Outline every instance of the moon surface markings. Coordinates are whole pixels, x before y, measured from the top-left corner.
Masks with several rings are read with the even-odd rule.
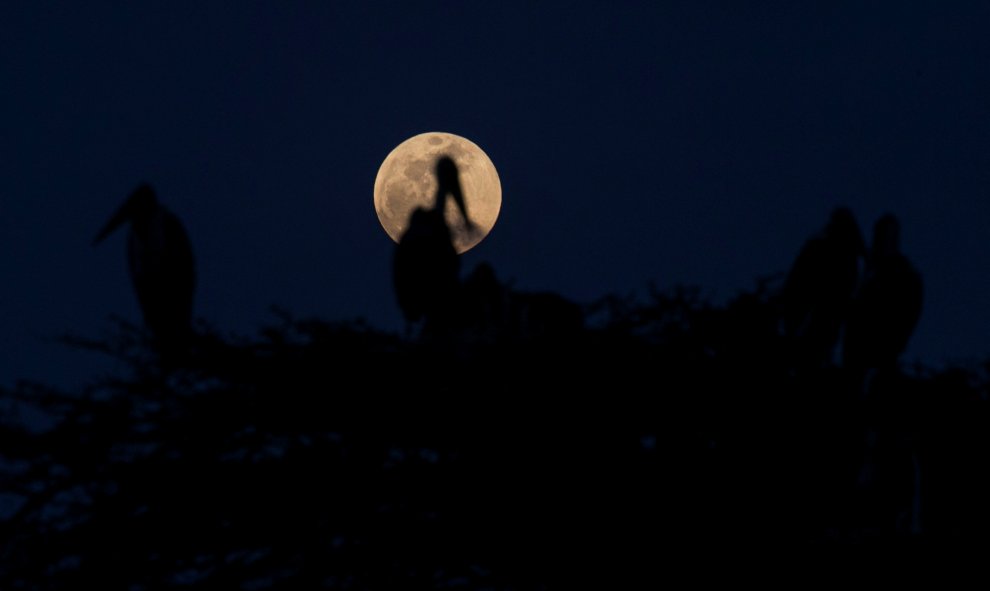
[[[444,214],[451,231],[455,248],[458,253],[463,253],[478,244],[490,231],[496,222],[501,207],[501,187],[497,172],[487,155],[476,145],[463,137],[441,132],[430,132],[415,136],[403,142],[390,153],[380,167],[375,183],[374,203],[381,224],[390,237],[397,242],[405,231],[409,216],[416,207],[432,208],[436,186],[434,168],[437,158],[446,153],[457,165],[469,217],[477,229],[473,232],[469,231],[454,203],[447,201]]]

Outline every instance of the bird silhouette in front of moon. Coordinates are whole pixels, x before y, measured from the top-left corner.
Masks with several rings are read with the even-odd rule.
[[[94,247],[126,222],[130,225],[127,249],[130,274],[145,323],[161,356],[172,358],[182,353],[189,341],[192,331],[192,315],[195,280],[194,262],[191,245],[186,230],[179,219],[159,203],[153,190],[148,184],[140,184],[97,235],[93,241]]]
[[[420,320],[424,319],[424,332],[435,334],[447,332],[456,313],[456,300],[459,287],[459,256],[452,241],[451,232],[444,215],[448,195],[452,198],[468,227],[472,227],[459,179],[457,167],[451,158],[445,155],[437,160],[435,169],[438,185],[431,208],[418,207],[411,213],[407,229],[397,244],[394,258],[393,277],[397,300],[409,327]]]
[[[427,132],[409,138],[392,150],[381,164],[374,185],[374,206],[381,225],[391,239],[397,243],[408,230],[412,212],[418,207],[431,208],[437,188],[435,165],[441,156],[451,159],[457,167],[459,185],[462,189],[464,202],[471,213],[471,229],[463,223],[463,218],[455,203],[449,201],[444,214],[457,253],[463,253],[477,246],[492,230],[498,217],[502,201],[500,179],[492,162],[481,148],[466,138],[444,132]]]

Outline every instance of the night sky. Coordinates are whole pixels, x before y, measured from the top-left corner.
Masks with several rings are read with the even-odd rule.
[[[462,260],[465,271],[484,259],[519,289],[554,290],[584,303],[611,292],[687,283],[699,285],[719,301],[753,285],[756,277],[788,269],[805,238],[822,227],[835,204],[852,206],[865,231],[887,210],[902,218],[904,250],[926,277],[926,307],[906,357],[932,362],[990,355],[990,254],[985,230],[990,211],[990,2],[758,2],[688,0],[681,2],[440,2],[152,3],[3,2],[0,12],[0,385],[23,377],[66,387],[114,367],[99,357],[50,342],[61,333],[104,335],[112,313],[139,322],[140,316],[126,270],[124,232],[93,249],[92,236],[140,180],[152,182],[164,204],[184,220],[196,252],[199,280],[195,313],[220,328],[247,334],[271,320],[270,305],[331,320],[363,316],[376,326],[395,330],[402,325],[391,287],[392,245],[376,218],[371,192],[380,161],[403,139],[424,131],[448,131],[480,144],[498,168],[503,188],[502,213],[490,237]]]

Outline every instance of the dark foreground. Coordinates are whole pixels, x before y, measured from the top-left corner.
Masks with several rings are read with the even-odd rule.
[[[583,331],[521,338],[413,343],[360,325],[287,320],[253,340],[204,335],[191,358],[174,370],[160,370],[138,334],[124,325],[105,341],[72,341],[75,346],[102,349],[127,363],[126,376],[101,379],[78,393],[62,393],[29,383],[2,392],[3,425],[0,431],[0,589],[312,588],[345,589],[564,589],[594,581],[660,579],[691,564],[763,549],[895,548],[900,552],[986,544],[990,530],[986,368],[886,372],[875,377],[866,396],[842,368],[793,369],[760,294],[747,294],[725,308],[713,308],[682,292],[656,296],[644,305],[612,300]]]

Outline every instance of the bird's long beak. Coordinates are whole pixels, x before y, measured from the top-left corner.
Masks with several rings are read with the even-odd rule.
[[[469,229],[473,229],[474,225],[469,216],[466,208],[466,204],[459,179],[456,179],[452,186],[448,189],[460,211],[465,223],[465,226]]]
[[[97,235],[92,242],[93,246],[97,245],[126,221],[130,218],[131,214],[130,200],[127,200],[116,212]]]

